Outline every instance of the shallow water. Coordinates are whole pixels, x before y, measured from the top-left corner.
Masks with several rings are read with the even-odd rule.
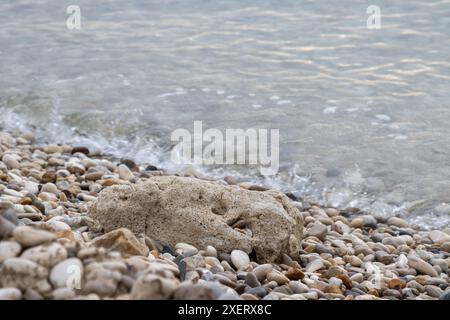
[[[80,143],[139,161],[174,169],[169,156],[171,148],[170,133],[177,128],[193,129],[193,121],[200,120],[208,128],[276,128],[280,130],[280,174],[273,178],[262,178],[245,166],[200,169],[219,175],[231,173],[272,185],[337,206],[358,206],[380,216],[401,215],[425,227],[446,227],[450,219],[450,134],[450,1],[376,1],[381,9],[381,30],[366,29],[367,9],[372,1],[244,1],[240,0],[208,1],[76,1],[81,8],[81,30],[67,30],[66,25],[66,1],[24,1],[0,2],[0,126],[11,129],[35,129],[42,140]]]

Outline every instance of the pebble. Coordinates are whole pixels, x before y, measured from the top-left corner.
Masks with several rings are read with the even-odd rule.
[[[2,239],[10,237],[13,233],[15,226],[12,222],[6,219],[2,216],[0,214],[0,239]]]
[[[405,228],[409,226],[408,222],[403,219],[396,217],[392,217],[388,219],[387,223],[390,225],[392,225],[401,228]]]
[[[445,252],[450,253],[450,241],[446,242],[445,242],[441,244],[440,249],[441,250]]]
[[[78,147],[73,147],[71,151],[71,154],[80,153],[87,155],[91,154],[90,153],[89,149],[85,147],[80,146]]]
[[[362,228],[364,225],[364,219],[361,217],[357,217],[355,218],[351,221],[350,226],[353,228]]]
[[[5,287],[15,287],[24,290],[30,287],[35,287],[41,280],[45,280],[47,278],[48,272],[45,268],[29,260],[21,258],[14,258],[7,258],[2,264],[0,268],[0,286]]]
[[[262,264],[254,268],[253,272],[259,281],[261,282],[265,280],[268,273],[269,273],[273,270],[273,266],[270,264]]]
[[[392,262],[393,261],[393,257],[389,254],[384,251],[376,251],[375,253],[375,257],[376,261],[378,261],[384,264],[388,264]]]
[[[208,256],[213,257],[217,257],[217,250],[212,246],[207,246],[205,250],[205,255]]]
[[[135,282],[131,291],[131,299],[142,300],[168,299],[172,296],[177,288],[177,282],[169,279],[164,278],[158,275],[152,274],[148,274],[138,278]]]
[[[3,241],[1,242],[0,243],[0,264],[7,259],[12,257],[16,257],[21,251],[21,245],[14,241]]]
[[[428,294],[429,296],[433,297],[438,298],[443,294],[443,290],[440,288],[436,286],[432,285],[425,285],[425,290]]]
[[[13,287],[9,287],[7,288],[0,288],[0,301],[3,300],[21,300],[22,298],[22,292],[18,289]]]
[[[71,288],[58,288],[53,291],[53,299],[56,300],[69,300],[73,299],[76,295],[75,291]]]
[[[305,271],[311,273],[315,272],[325,267],[324,263],[323,263],[322,259],[316,259],[312,261],[306,266]]]
[[[239,250],[233,250],[231,253],[230,258],[233,265],[238,269],[245,267],[250,263],[250,260],[248,254],[243,251]]]
[[[15,240],[24,247],[30,247],[54,240],[56,235],[47,231],[41,230],[36,229],[28,226],[19,226],[14,229],[13,235]]]
[[[286,277],[291,280],[300,280],[304,278],[305,276],[305,274],[298,268],[292,267],[291,266],[285,274]]]
[[[438,298],[441,300],[450,300],[450,289],[448,289]]]
[[[282,274],[281,274],[274,272],[269,272],[266,277],[268,281],[274,281],[279,285],[283,285],[289,282],[289,279],[285,276]]]
[[[293,292],[294,293],[300,294],[308,292],[309,290],[308,286],[299,281],[290,281],[288,285],[289,287]]]
[[[20,257],[37,263],[47,268],[51,268],[52,267],[61,261],[67,258],[68,254],[64,246],[58,243],[54,242],[52,243],[46,244],[33,247],[26,250],[22,253]]]
[[[262,298],[267,295],[268,292],[267,291],[264,287],[255,287],[250,289],[245,293],[249,294],[254,295],[254,296]]]
[[[196,254],[198,253],[198,249],[194,246],[186,243],[178,243],[175,245],[175,249],[181,251],[181,253],[191,253]]]
[[[252,288],[259,287],[261,286],[261,284],[254,273],[248,271],[245,277],[245,284],[246,284]]]
[[[8,169],[18,169],[20,168],[20,164],[14,156],[9,154],[5,154],[2,158],[2,162],[6,165]]]
[[[118,166],[118,173],[120,178],[128,181],[134,178],[134,176],[130,169],[126,166],[126,165],[122,164]]]
[[[59,288],[68,287],[79,289],[81,288],[81,281],[83,278],[83,274],[84,270],[83,265],[80,259],[76,258],[70,258],[60,262],[54,266],[51,270],[50,274],[49,279],[51,283],[55,288]]]
[[[430,264],[418,257],[414,256],[408,256],[408,263],[410,267],[414,269],[420,273],[428,275],[434,277],[438,277],[438,273],[437,272]]]
[[[311,236],[317,237],[319,239],[323,241],[325,240],[325,237],[327,233],[327,228],[325,225],[321,224],[315,224],[312,226],[307,230],[305,235],[306,237]]]
[[[450,235],[449,235],[444,232],[438,230],[434,230],[429,232],[429,238],[436,244],[441,244],[450,241]]]

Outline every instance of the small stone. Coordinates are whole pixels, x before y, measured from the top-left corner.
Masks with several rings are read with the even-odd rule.
[[[286,277],[291,280],[300,280],[304,278],[305,276],[305,274],[298,268],[292,267],[288,269],[288,270],[285,274]]]
[[[57,179],[57,176],[55,172],[53,171],[47,171],[45,172],[44,172],[40,179],[42,183],[55,183]]]
[[[357,273],[353,275],[350,278],[350,280],[355,282],[360,283],[364,280],[364,278],[363,274],[359,273]]]
[[[240,295],[240,298],[243,300],[249,301],[253,301],[260,300],[256,296],[247,292],[248,293],[244,293]]]
[[[308,264],[305,269],[306,272],[311,273],[315,272],[325,267],[324,263],[323,263],[322,259],[315,259]]]
[[[400,290],[406,287],[406,282],[400,279],[396,278],[394,279],[389,280],[387,284],[389,289],[393,289]]]
[[[306,237],[311,236],[317,237],[319,239],[323,241],[325,240],[325,237],[327,233],[327,228],[325,225],[321,224],[315,224],[307,230],[305,235]]]
[[[0,264],[4,261],[9,258],[16,257],[21,251],[21,245],[14,241],[3,241],[1,242],[0,243]]]
[[[362,228],[364,225],[364,219],[361,217],[357,217],[355,218],[351,221],[350,226],[353,228]]]
[[[51,243],[33,247],[26,250],[22,253],[21,258],[27,259],[31,261],[35,262],[47,268],[51,268],[52,267],[61,261],[67,258],[68,254],[64,246],[58,243],[55,242]]]
[[[24,247],[30,247],[42,244],[51,241],[55,239],[55,235],[47,231],[37,229],[27,226],[19,226],[14,229],[13,235],[15,240]]]
[[[120,178],[128,181],[134,178],[134,176],[132,172],[126,165],[122,164],[118,166],[118,173]]]
[[[308,286],[299,281],[290,281],[288,285],[289,287],[294,293],[299,294],[305,293],[309,291],[309,290]]]
[[[435,244],[442,244],[446,242],[450,241],[450,235],[449,235],[446,233],[438,230],[434,230],[428,233],[429,237]]]
[[[89,181],[96,181],[101,179],[103,175],[103,173],[101,172],[93,172],[85,174],[85,179]]]
[[[333,266],[328,269],[327,274],[328,278],[336,277],[340,275],[346,274],[346,271],[342,268],[337,266]]]
[[[289,279],[285,276],[282,274],[277,273],[273,272],[269,272],[266,277],[268,281],[274,281],[279,285],[283,285],[287,283],[289,283]]]
[[[218,297],[218,300],[240,300],[239,294],[235,291],[230,289],[231,290],[228,290],[224,293]]]
[[[245,293],[249,294],[262,298],[268,294],[266,293],[268,293],[266,289],[262,287],[254,287],[256,288],[252,288]]]
[[[58,232],[71,231],[71,227],[67,224],[61,221],[60,221],[52,219],[46,222],[46,227],[47,225],[49,229],[54,232]]]
[[[347,274],[339,274],[341,275],[337,275],[337,278],[341,280],[344,285],[345,285],[347,289],[351,289],[353,286],[352,282]]]
[[[0,268],[0,286],[5,287],[15,287],[24,290],[30,287],[34,287],[41,281],[47,279],[48,271],[44,267],[40,266],[34,262],[25,259],[19,258],[9,258],[5,260]]]
[[[79,164],[80,163],[69,162],[67,163],[66,164],[66,169],[71,173],[77,175],[84,175],[86,170],[83,165]]]
[[[407,222],[403,219],[396,217],[392,217],[388,219],[387,223],[390,225],[392,225],[401,228],[405,228],[409,226],[408,222]]]
[[[215,300],[227,291],[227,288],[216,282],[207,282],[201,280],[195,284],[187,282],[182,283],[175,291],[173,298],[175,300]]]
[[[12,222],[6,219],[2,216],[0,214],[0,239],[2,239],[10,237],[13,233],[15,226]]]
[[[440,288],[436,286],[432,285],[425,285],[425,289],[429,296],[436,298],[438,298],[443,295],[443,290]]]
[[[47,145],[43,147],[43,151],[48,154],[61,153],[63,152],[63,147],[58,145]]]
[[[437,277],[439,276],[437,272],[430,264],[418,257],[410,255],[409,257],[408,255],[408,263],[410,267],[414,269],[420,273],[428,275],[433,277]]]
[[[325,292],[330,293],[338,294],[342,294],[342,292],[340,288],[338,287],[340,286],[335,285],[331,285],[327,287]]]
[[[140,300],[152,300],[167,299],[171,298],[173,294],[177,287],[177,283],[172,280],[163,278],[163,277],[153,274],[148,274],[138,278],[135,282],[132,289],[131,294],[131,299]]]
[[[440,249],[441,250],[445,252],[450,253],[450,241],[446,242],[445,242],[441,244]]]
[[[333,254],[334,252],[333,248],[332,248],[328,246],[323,245],[319,243],[318,242],[315,246],[315,252],[319,253],[320,254],[325,253],[329,254]]]
[[[71,288],[58,288],[53,291],[53,299],[56,300],[69,300],[73,299],[76,295],[75,291]]]
[[[121,252],[124,257],[127,257],[135,255],[147,256],[149,254],[149,250],[147,246],[138,241],[134,234],[129,230],[125,228],[120,228],[103,235],[97,238],[93,242],[93,244],[98,247],[103,247],[107,248]]]
[[[22,298],[22,292],[18,289],[13,287],[9,287],[7,288],[0,288],[0,301],[3,300],[21,300]]]
[[[198,253],[198,249],[194,246],[186,243],[178,243],[175,245],[175,249],[178,250],[179,250],[183,253],[189,253],[196,254]]]
[[[217,250],[212,246],[207,246],[205,251],[205,255],[208,256],[213,257],[217,257]]]
[[[450,289],[448,289],[438,298],[441,300],[450,300]]]
[[[328,208],[327,207],[326,212],[329,217],[339,216],[340,214],[339,210],[338,210],[334,208]]]
[[[364,227],[374,229],[378,228],[377,227],[377,222],[376,218],[370,215],[365,215],[361,218],[363,218],[363,223]]]
[[[388,264],[392,262],[393,261],[393,257],[389,254],[384,251],[379,250],[381,251],[375,251],[375,257],[376,261],[378,261],[384,264]]]
[[[273,270],[273,266],[270,264],[263,264],[258,266],[252,271],[260,282],[264,281],[266,278],[267,274]]]
[[[253,288],[256,287],[260,287],[261,285],[261,284],[258,280],[255,274],[251,272],[248,272],[246,275],[245,280],[245,284]]]
[[[243,251],[239,250],[233,250],[231,253],[230,257],[231,261],[236,268],[239,269],[247,266],[250,262],[250,260],[248,254]]]
[[[88,154],[90,153],[88,148],[79,146],[80,147],[76,147],[72,148],[71,153],[72,154],[79,153],[77,152],[82,153],[86,155],[90,155]]]
[[[157,171],[158,169],[156,166],[152,165],[147,165],[145,169],[145,171]]]
[[[77,258],[70,258],[60,262],[53,267],[50,273],[49,279],[52,285],[56,288],[70,287],[78,289],[81,287],[81,281],[83,278],[83,265],[81,261]]]
[[[8,169],[18,169],[20,168],[20,164],[13,155],[9,154],[4,154],[2,158],[3,163],[6,165]]]

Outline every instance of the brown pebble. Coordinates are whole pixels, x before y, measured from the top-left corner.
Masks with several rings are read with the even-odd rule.
[[[290,267],[292,268],[289,268],[285,275],[288,279],[293,280],[300,280],[304,278],[305,276],[305,274],[298,268]]]
[[[389,289],[395,289],[399,290],[405,288],[406,286],[406,282],[397,278],[395,279],[391,279],[387,284]]]
[[[82,153],[86,155],[90,155],[88,154],[90,153],[88,148],[79,146],[80,147],[76,147],[72,148],[71,153],[72,154],[78,153]]]
[[[57,179],[57,176],[55,172],[53,171],[46,171],[41,177],[41,182],[44,183],[55,183]]]
[[[350,279],[347,274],[339,274],[341,275],[337,275],[336,278],[340,279],[346,287],[347,289],[351,289],[353,285],[351,280]]]

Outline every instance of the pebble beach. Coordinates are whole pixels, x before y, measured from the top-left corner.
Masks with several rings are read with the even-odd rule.
[[[149,165],[141,165],[129,159],[116,159],[107,155],[92,153],[84,146],[45,144],[36,141],[32,133],[0,132],[0,300],[130,299],[289,300],[426,300],[433,299],[450,300],[450,229],[425,231],[397,216],[382,221],[355,208],[339,208],[325,207],[288,195],[290,203],[299,212],[303,226],[302,238],[294,256],[283,252],[275,262],[263,262],[252,254],[236,248],[225,252],[208,243],[203,247],[194,246],[190,240],[169,244],[119,225],[107,233],[89,212],[102,191],[116,185],[137,185],[155,177],[166,176],[165,170]],[[264,187],[237,181],[230,177],[218,183],[257,193],[267,191]],[[187,170],[178,174],[202,180],[212,180]]]

